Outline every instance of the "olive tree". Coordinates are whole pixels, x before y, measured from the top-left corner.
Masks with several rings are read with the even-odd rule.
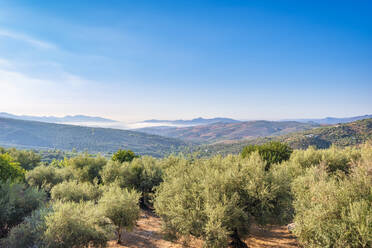
[[[154,205],[156,213],[164,220],[166,231],[174,235],[188,236],[192,235],[204,239],[207,247],[226,247],[230,244],[236,247],[242,247],[246,245],[240,239],[248,234],[250,225],[253,219],[260,224],[270,223],[275,219],[282,219],[279,206],[287,204],[281,202],[284,182],[281,178],[284,174],[265,169],[266,164],[257,152],[245,159],[231,155],[224,158],[220,156],[211,158],[195,159],[186,163],[180,159],[178,165],[171,166],[165,171],[164,180],[156,190]]]
[[[142,194],[141,201],[146,207],[151,203],[149,199],[154,191],[154,187],[158,186],[162,181],[162,169],[159,164],[160,162],[154,158],[147,156],[142,156],[144,157],[134,159],[132,162],[128,162],[120,163],[116,161],[109,161],[106,165],[101,172],[102,181],[106,185],[113,183],[117,183],[123,188],[130,188],[136,190]]]
[[[79,181],[84,182],[89,182],[93,183],[94,179],[98,178],[98,182],[100,182],[101,181],[100,170],[106,165],[107,161],[104,157],[100,156],[96,157],[93,157],[87,154],[83,154],[69,159],[66,159],[63,164],[72,170],[73,173],[75,178]]]
[[[97,201],[101,194],[101,189],[96,185],[86,182],[80,183],[76,181],[66,181],[61,183],[54,186],[51,191],[51,197],[53,200],[70,201],[78,202],[83,201]]]
[[[46,196],[44,192],[32,187],[28,187],[22,183],[12,183],[8,181],[3,183],[0,182],[0,237],[5,235],[11,228],[17,225],[22,222],[24,218],[30,214],[33,211],[43,205],[46,199]]]
[[[41,165],[36,167],[32,170],[26,172],[26,180],[29,185],[35,187],[44,189],[45,191],[49,193],[52,188],[57,184],[62,182],[65,180],[73,178],[73,176],[71,171],[68,167],[61,168],[52,165],[48,166],[44,165]]]
[[[112,185],[106,189],[99,201],[99,208],[102,212],[103,216],[107,217],[116,228],[117,235],[118,239],[118,244],[122,243],[121,242],[121,235],[124,229],[127,230],[131,230],[134,226],[139,216],[139,211],[140,211],[138,203],[139,203],[140,194],[133,190],[123,189],[116,185]]]
[[[97,209],[94,203],[90,202],[82,202],[78,203],[72,202],[60,202],[58,201],[53,204],[53,211],[45,217],[45,222],[46,228],[43,237],[46,247],[64,248],[77,247],[77,248],[84,247],[105,247],[110,237],[110,230],[107,229],[103,218]]]

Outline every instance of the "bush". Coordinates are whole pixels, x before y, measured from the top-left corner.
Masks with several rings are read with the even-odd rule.
[[[55,185],[73,177],[71,171],[67,168],[59,168],[55,166],[51,166],[41,165],[26,173],[26,180],[28,184],[34,187],[41,188],[45,190],[46,192],[50,192],[50,191]]]
[[[215,157],[208,159],[196,159],[186,163],[181,159],[179,165],[171,166],[166,170],[163,183],[157,188],[154,204],[156,212],[164,221],[166,231],[173,235],[187,236],[191,235],[203,238],[208,247],[227,247],[229,241],[241,244],[240,238],[248,234],[250,223],[254,220],[262,224],[271,222],[275,219],[283,219],[282,215],[286,217],[288,213],[283,214],[280,211],[282,206],[289,206],[282,194],[287,188],[285,179],[282,179],[284,173],[265,170],[266,163],[260,157],[257,152],[245,159],[239,156]]]
[[[241,153],[242,157],[245,158],[247,157],[254,152],[258,151],[258,152],[263,160],[267,163],[266,168],[267,171],[272,164],[280,163],[289,159],[291,155],[292,151],[292,149],[286,144],[285,144],[278,142],[270,142],[262,145],[251,145],[244,147]]]
[[[9,154],[13,157],[15,161],[19,163],[22,168],[26,170],[30,170],[38,166],[41,160],[41,156],[32,151],[26,150],[18,150],[14,148],[12,148],[8,150]]]
[[[9,181],[4,183],[0,183],[0,237],[4,236],[8,233],[11,228],[17,225],[22,222],[24,218],[30,214],[33,211],[43,205],[44,201],[46,200],[46,196],[44,192],[39,191],[35,188],[31,187],[27,188],[25,184],[19,183],[10,183]]]
[[[129,188],[134,189],[142,193],[142,200],[146,205],[149,204],[149,197],[152,192],[153,194],[153,188],[157,186],[161,183],[162,179],[162,170],[160,166],[158,160],[147,156],[143,156],[145,157],[138,158],[129,163],[122,163],[110,161],[108,163],[103,169],[101,173],[102,179],[105,185],[113,183],[117,183],[123,188]]]
[[[101,189],[96,185],[94,185],[88,182],[80,183],[76,181],[65,181],[53,187],[51,191],[51,197],[53,200],[70,201],[78,202],[83,201],[97,201],[101,195]]]
[[[320,165],[324,166],[327,172],[333,174],[339,171],[346,173],[348,173],[351,167],[350,166],[353,161],[356,161],[361,157],[360,150],[354,149],[342,149],[332,146],[330,149],[317,150],[313,147],[311,147],[306,150],[297,150],[293,153],[291,157],[291,161],[298,164],[303,168],[307,168]]]
[[[135,191],[130,191],[126,189],[122,189],[118,186],[112,185],[104,192],[102,197],[99,201],[99,207],[105,217],[107,217],[115,226],[117,231],[118,239],[118,243],[121,244],[121,234],[124,229],[131,230],[135,224],[139,216],[139,202],[140,194]]]
[[[131,162],[133,159],[138,157],[133,151],[129,150],[123,150],[119,149],[112,157],[112,160],[115,161],[122,163],[125,162]]]
[[[11,180],[11,181],[16,180],[22,180],[24,179],[25,171],[24,169],[20,167],[19,163],[15,162],[14,161],[14,160],[10,155],[5,153],[6,154],[0,154],[0,181],[4,181]]]
[[[106,165],[106,159],[100,156],[96,157],[92,157],[87,154],[83,154],[85,155],[80,155],[66,160],[64,161],[64,165],[71,169],[74,175],[75,179],[76,179],[81,182],[89,182],[93,183],[95,178],[97,178],[99,183],[101,182],[100,170]]]
[[[110,237],[110,231],[106,228],[103,217],[99,213],[93,202],[82,202],[78,203],[72,202],[57,202],[53,204],[53,211],[45,217],[45,221],[46,229],[43,236],[46,247],[63,248],[78,247],[105,247]]]
[[[20,224],[12,228],[8,236],[0,242],[1,247],[8,248],[26,248],[41,247],[45,247],[43,236],[46,229],[45,221],[45,217],[50,211],[50,209],[42,208],[35,211]]]
[[[366,153],[362,151],[360,160],[353,163],[353,165],[349,175],[341,174],[334,175],[329,174],[326,167],[313,167],[307,170],[306,174],[298,178],[293,182],[292,187],[295,196],[294,207],[296,211],[294,231],[303,245],[311,247],[372,247],[372,188],[372,161],[370,153]]]

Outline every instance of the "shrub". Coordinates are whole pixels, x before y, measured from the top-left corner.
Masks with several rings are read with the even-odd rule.
[[[139,216],[139,202],[140,194],[135,191],[130,191],[126,189],[122,189],[116,185],[112,185],[104,192],[102,197],[99,201],[99,207],[105,217],[107,217],[115,226],[117,231],[118,239],[118,243],[121,244],[121,234],[124,229],[131,230],[135,224]]]
[[[125,162],[131,162],[133,159],[138,157],[133,151],[129,150],[123,150],[119,149],[112,157],[112,160],[115,161],[122,163]]]
[[[350,166],[353,161],[357,161],[361,155],[359,150],[347,148],[348,149],[342,149],[332,146],[331,148],[322,150],[317,150],[313,147],[311,147],[306,150],[295,150],[291,157],[291,161],[298,164],[303,168],[307,168],[320,165],[324,166],[327,172],[333,174],[339,171],[346,173],[348,173],[351,167]]]
[[[101,195],[101,189],[96,185],[94,185],[88,182],[80,183],[76,181],[65,181],[53,187],[51,191],[51,197],[53,200],[70,201],[78,202],[83,201],[97,201]]]
[[[38,166],[41,160],[41,156],[32,151],[28,150],[18,150],[14,148],[12,148],[8,150],[9,154],[13,157],[15,161],[19,163],[22,168],[26,170],[30,170]]]
[[[371,155],[363,155],[362,151],[361,159],[354,163],[353,168],[348,176],[342,175],[335,176],[328,173],[325,167],[313,167],[307,170],[306,174],[298,178],[293,182],[292,187],[295,196],[294,207],[296,211],[295,222],[296,226],[294,231],[303,245],[311,247],[372,247],[372,211],[371,207],[372,203],[372,164]]]
[[[0,154],[0,181],[13,180],[23,180],[24,178],[25,171],[24,169],[20,167],[19,163],[15,162],[14,161],[14,160],[10,155],[5,153],[6,154]]]
[[[69,168],[59,168],[55,166],[51,166],[41,165],[36,167],[32,170],[27,172],[26,175],[26,180],[28,184],[34,187],[41,188],[48,192],[57,184],[62,182],[63,181],[73,177]]]
[[[162,180],[162,170],[160,166],[158,161],[152,157],[144,156],[145,157],[138,158],[129,163],[122,163],[110,161],[108,163],[103,169],[101,173],[102,179],[105,185],[116,182],[123,188],[129,188],[134,189],[142,193],[142,202],[149,205],[149,197],[152,192],[153,194],[153,188],[159,185]]]
[[[46,208],[42,208],[35,211],[20,224],[12,228],[8,236],[0,242],[1,247],[8,248],[26,248],[41,247],[45,247],[43,236],[46,229],[45,221],[45,217],[51,210]]]
[[[100,182],[101,182],[100,170],[104,167],[106,163],[106,159],[100,156],[96,157],[92,157],[87,154],[83,154],[85,155],[80,155],[66,160],[64,161],[64,165],[68,167],[72,170],[75,177],[78,181],[83,182],[89,182],[93,183],[94,179],[97,178],[99,183]]]
[[[102,217],[95,206],[93,202],[82,202],[78,203],[72,202],[57,202],[53,204],[53,211],[45,217],[45,221],[46,229],[43,236],[46,247],[62,248],[79,247],[105,247],[110,237],[109,232],[104,225],[104,221]]]
[[[257,152],[245,159],[239,156],[215,157],[208,159],[196,159],[187,163],[181,160],[179,166],[171,166],[166,170],[163,183],[157,188],[154,204],[156,212],[164,221],[166,230],[173,235],[194,236],[203,238],[208,247],[227,247],[229,241],[241,244],[240,238],[248,234],[249,226],[253,219],[262,224],[270,222],[274,219],[282,219],[281,206],[288,206],[288,202],[284,203],[285,199],[282,194],[287,188],[283,186],[286,182],[281,177],[285,174],[265,170],[266,163],[260,157]]]
[[[292,151],[292,149],[286,144],[285,144],[278,142],[273,142],[275,141],[260,145],[251,145],[244,147],[241,153],[242,157],[244,158],[249,157],[249,155],[256,151],[260,154],[261,158],[267,163],[266,168],[267,171],[272,164],[280,163],[289,159],[291,155]]]
[[[0,237],[4,236],[11,228],[17,225],[22,222],[25,217],[29,215],[32,211],[40,207],[44,202],[46,198],[45,192],[39,191],[35,188],[31,187],[27,188],[25,184],[19,183],[10,183],[9,181],[4,183],[0,183]]]

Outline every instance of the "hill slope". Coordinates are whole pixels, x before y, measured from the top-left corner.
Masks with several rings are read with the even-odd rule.
[[[281,135],[289,133],[311,129],[320,125],[311,123],[302,123],[291,121],[276,122],[272,121],[250,121],[246,122],[226,123],[216,123],[207,125],[203,125],[187,127],[153,127],[138,129],[137,130],[148,133],[160,135],[168,137],[177,138],[187,141],[190,141],[202,143],[210,143],[228,140],[254,139],[258,137],[263,137],[275,135]]]
[[[367,119],[372,118],[372,115],[365,115],[361,116],[357,116],[341,118],[332,117],[328,117],[321,119],[295,119],[291,121],[306,122],[312,122],[324,125],[332,125],[336,124],[353,122],[359,120]]]
[[[0,145],[29,148],[42,149],[54,148],[64,150],[70,150],[74,148],[79,151],[100,152],[106,153],[115,151],[120,148],[126,149],[130,149],[137,153],[158,156],[164,155],[176,150],[185,144],[184,142],[174,139],[132,131],[103,128],[95,128],[79,126],[30,121],[18,120],[6,118],[0,118]]]
[[[240,121],[229,118],[225,118],[219,117],[208,119],[200,117],[190,120],[157,120],[155,119],[142,121],[144,122],[143,123],[163,124],[164,124],[164,126],[170,125],[171,126],[188,126],[203,125],[217,123],[221,122],[226,123],[235,123],[240,122]]]
[[[91,122],[104,123],[108,123],[117,122],[114,120],[108,119],[100,117],[96,117],[81,115],[76,115],[72,116],[68,115],[63,117],[47,116],[41,116],[19,115],[15,115],[3,112],[0,112],[0,117],[5,118],[17,119],[22,120],[36,121],[54,123],[68,123],[66,122],[74,123]]]
[[[344,124],[339,124],[331,126],[321,127],[305,131],[274,137],[259,138],[252,140],[239,141],[228,143],[220,143],[218,144],[199,146],[198,151],[205,155],[218,154],[239,153],[244,146],[254,144],[261,144],[272,140],[276,140],[287,143],[294,149],[304,149],[310,146],[314,146],[318,148],[327,148],[333,144],[334,145],[342,147],[357,145],[365,143],[367,141],[372,140],[372,118],[370,119],[366,119]]]

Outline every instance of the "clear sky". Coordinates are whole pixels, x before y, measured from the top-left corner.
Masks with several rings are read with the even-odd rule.
[[[58,1],[0,0],[0,111],[17,114],[50,115],[82,114],[103,116],[125,121],[132,121],[155,118],[162,119],[182,119],[220,116],[241,119],[271,119],[361,115],[372,114],[372,1],[354,0],[314,1],[249,0],[244,1],[172,0],[133,1],[117,0],[70,0]]]

